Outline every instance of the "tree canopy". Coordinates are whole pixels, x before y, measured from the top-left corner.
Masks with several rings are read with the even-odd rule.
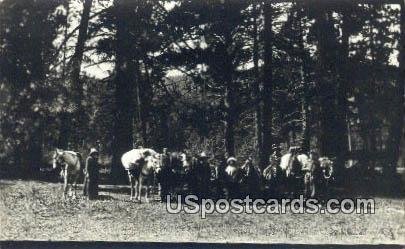
[[[0,97],[0,158],[2,166],[38,172],[44,161],[47,153],[56,147],[84,151],[93,146],[98,146],[107,158],[115,180],[123,173],[119,160],[123,152],[139,146],[196,152],[204,150],[214,157],[219,154],[242,157],[252,156],[260,167],[266,167],[273,143],[281,144],[284,150],[298,144],[307,152],[311,149],[337,159],[338,169],[343,172],[348,161],[353,160],[359,161],[366,172],[382,166],[386,175],[394,175],[398,166],[404,166],[404,2],[300,1],[277,1],[187,0],[162,1],[90,0],[77,1],[5,0],[0,2]]]

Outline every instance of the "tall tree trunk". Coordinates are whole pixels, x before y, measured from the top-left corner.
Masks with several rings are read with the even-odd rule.
[[[341,180],[342,172],[347,156],[348,146],[347,119],[348,105],[347,101],[348,81],[349,80],[348,75],[349,67],[348,63],[349,53],[349,41],[350,33],[349,35],[350,21],[349,16],[350,5],[348,5],[343,13],[342,28],[342,38],[340,48],[340,52],[336,58],[338,60],[337,65],[338,72],[339,78],[337,86],[337,93],[336,126],[335,128],[336,132],[336,153],[337,151],[336,165],[337,165],[335,173],[337,179]]]
[[[34,130],[31,135],[28,146],[27,157],[28,161],[27,161],[29,169],[30,177],[34,177],[35,178],[39,177],[40,167],[41,167],[43,162],[42,157],[43,153],[42,144],[44,132],[43,121],[42,116],[41,118],[38,114],[37,118],[39,125]]]
[[[142,95],[143,97],[143,110],[144,132],[144,136],[143,138],[146,144],[146,145],[150,145],[148,139],[150,127],[149,116],[152,98],[153,91],[152,88],[152,84],[148,66],[146,62],[144,60],[143,64],[145,73],[144,80],[143,90],[144,94]]]
[[[235,83],[232,79],[232,63],[229,59],[227,54],[225,60],[224,73],[226,81],[224,98],[225,116],[225,127],[224,131],[225,147],[226,157],[235,156],[235,140],[234,136],[235,124],[237,113],[237,111],[235,107],[236,103],[235,98],[236,100],[236,91],[237,91]],[[227,43],[230,44],[232,43]]]
[[[137,123],[136,126],[136,130],[137,134],[141,141],[139,141],[139,145],[144,146],[146,146],[146,129],[144,117],[144,85],[144,81],[139,62],[136,65],[136,70],[137,74],[136,79],[136,115],[137,113],[136,118]]]
[[[316,77],[318,92],[319,90],[320,106],[320,145],[319,145],[321,154],[325,156],[330,156],[334,157],[337,156],[336,147],[336,141],[337,143],[335,124],[336,126],[336,108],[335,104],[336,96],[336,90],[332,82],[335,80],[334,68],[333,61],[337,58],[333,55],[336,51],[336,41],[334,34],[332,19],[332,13],[325,10],[320,10],[316,18],[318,44],[317,48],[318,58]]]
[[[389,136],[387,141],[388,161],[386,167],[384,168],[384,172],[389,178],[396,176],[397,172],[396,170],[401,151],[401,139],[404,139],[404,127],[405,89],[404,91],[405,85],[405,0],[401,0],[400,23],[400,36],[399,49],[400,49],[398,57],[399,65],[399,74],[397,79],[395,89],[396,87],[395,95],[393,101],[394,102],[393,106],[394,110],[391,110],[392,116],[391,122],[389,130]],[[397,182],[393,179],[391,179],[391,182]],[[392,186],[394,190],[396,186]]]
[[[64,3],[64,7],[66,10],[66,16],[64,22],[65,29],[64,30],[64,39],[68,39],[67,36],[68,38],[69,23],[70,5],[70,1],[66,0]],[[62,68],[62,75],[61,77],[63,81],[66,79],[67,67],[67,46],[66,41],[63,45],[63,49]]]
[[[367,169],[367,168],[370,164],[371,159],[369,158],[370,144],[368,131],[369,129],[369,120],[368,122],[369,114],[368,105],[367,103],[366,96],[363,95],[363,93],[358,93],[355,97],[357,101],[358,113],[359,123],[360,131],[359,129],[360,136],[363,142],[361,155],[359,155],[359,160],[361,167],[362,165],[362,171],[363,169],[365,174]]]
[[[235,105],[235,87],[234,87],[232,82],[228,82],[226,86],[224,99],[225,113],[225,129],[224,133],[225,145],[226,155],[227,157],[234,156],[235,156],[235,141],[234,137],[235,121],[235,116],[236,112]]]
[[[57,147],[59,148],[66,149],[71,149],[73,148],[68,148],[69,143],[68,139],[70,132],[70,114],[67,112],[61,112],[59,115],[60,123],[59,130],[58,143]]]
[[[114,5],[116,16],[116,33],[115,70],[115,76],[114,80],[115,90],[115,110],[112,149],[113,154],[112,165],[112,180],[114,184],[123,181],[125,178],[125,172],[120,160],[122,154],[131,149],[133,145],[133,132],[134,98],[134,93],[135,81],[134,83],[136,69],[131,52],[131,42],[128,36],[129,34],[129,26],[127,22],[131,15],[130,9],[120,0],[115,0]]]
[[[26,98],[24,103],[20,103],[21,110],[24,110],[24,116],[28,117],[31,123],[27,136],[27,141],[25,141],[25,150],[21,156],[23,157],[23,161],[24,167],[29,170],[26,172],[29,177],[34,177],[38,175],[40,167],[42,164],[42,143],[41,143],[44,131],[44,125],[45,121],[42,115],[32,109],[32,105],[38,100],[42,100],[37,91],[32,91],[30,95],[31,98]],[[44,55],[44,51],[48,50],[44,45],[41,39],[33,39],[32,41],[35,48],[32,52],[32,56],[33,60],[31,62],[33,66],[31,78],[31,82],[44,82],[46,79],[46,65]],[[40,23],[36,16],[32,21],[35,22]]]
[[[158,108],[160,125],[160,138],[159,143],[160,141],[160,147],[162,148],[166,147],[167,149],[170,145],[170,123],[169,125],[170,120],[168,116],[168,111],[166,110],[170,110],[170,107],[166,105],[165,105],[162,107]]]
[[[364,121],[367,125],[366,135],[367,143],[368,147],[365,155],[367,163],[365,168],[367,169],[367,173],[371,173],[375,169],[377,148],[376,137],[376,130],[377,118],[374,112],[374,106],[369,104],[370,102],[372,103],[376,101],[376,87],[375,87],[378,82],[376,73],[378,62],[376,58],[376,54],[378,53],[378,49],[375,43],[376,36],[374,30],[376,27],[371,22],[374,17],[375,19],[376,13],[381,9],[373,5],[370,6],[372,14],[370,17],[370,23],[369,27],[370,37],[370,49],[372,69],[370,82],[366,87],[366,97],[369,101],[368,105],[365,109],[367,110],[366,116],[367,115],[366,119]]]
[[[87,34],[90,12],[93,0],[85,0],[83,4],[83,10],[80,21],[78,38],[73,56],[71,62],[72,68],[70,76],[70,80],[73,88],[73,100],[76,107],[74,120],[75,120],[74,130],[76,134],[73,139],[76,145],[81,142],[78,140],[84,136],[83,131],[83,127],[85,123],[83,119],[85,117],[84,113],[84,109],[82,105],[83,95],[83,87],[82,83],[80,79],[81,66],[83,58],[84,49],[85,43],[88,37],[88,32]]]
[[[261,160],[265,166],[268,164],[269,156],[271,154],[272,136],[272,102],[273,88],[272,65],[272,52],[273,44],[272,21],[272,7],[270,2],[265,2],[264,5],[264,59],[263,82],[262,107],[263,112],[262,117],[262,127],[263,133],[262,138],[263,152],[261,156]]]
[[[255,104],[255,125],[256,131],[255,129],[256,142],[257,150],[259,158],[259,168],[266,168],[266,162],[260,156],[264,153],[263,149],[262,126],[262,115],[261,100],[260,81],[261,81],[259,69],[259,52],[258,29],[258,25],[257,21],[258,13],[257,2],[253,1],[253,54],[254,72],[255,78],[253,84],[253,97]]]
[[[302,134],[301,147],[304,151],[309,152],[310,148],[310,125],[311,127],[310,119],[309,100],[310,102],[309,79],[309,75],[308,62],[307,64],[309,58],[305,49],[304,42],[304,36],[305,36],[303,24],[304,10],[301,6],[298,10],[297,18],[299,30],[299,46],[301,61],[301,80],[303,87],[302,110]]]
[[[151,90],[150,79],[149,75],[148,68],[145,62],[143,63],[144,69],[144,74],[142,73],[141,66],[141,62],[136,65],[137,69],[136,86],[136,92],[137,124],[137,131],[139,135],[142,142],[139,142],[144,146],[148,146],[148,116],[149,110],[148,106],[150,105],[151,97],[150,99],[151,94]]]
[[[224,33],[224,43],[223,60],[224,66],[223,66],[225,87],[224,100],[225,114],[224,125],[224,129],[225,151],[227,157],[235,156],[235,128],[236,122],[238,115],[238,111],[236,107],[236,100],[238,88],[237,84],[234,80],[234,70],[232,50],[233,42],[233,37],[231,27],[228,26],[228,20],[224,20]],[[228,8],[232,4],[231,1],[224,2],[224,8]],[[224,18],[228,18],[225,15]]]

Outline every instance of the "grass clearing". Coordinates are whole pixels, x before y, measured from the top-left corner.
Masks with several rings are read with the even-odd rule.
[[[376,198],[376,213],[363,215],[355,214],[285,214],[281,215],[261,214],[209,214],[206,219],[201,219],[199,214],[168,214],[164,204],[158,202],[144,203],[129,202],[128,188],[122,187],[101,186],[101,200],[87,201],[81,197],[81,189],[78,193],[78,199],[63,200],[61,196],[62,184],[36,181],[8,180],[0,180],[0,240],[31,240],[114,241],[207,242],[236,242],[275,243],[310,243],[343,244],[386,243],[405,244],[405,199]]]

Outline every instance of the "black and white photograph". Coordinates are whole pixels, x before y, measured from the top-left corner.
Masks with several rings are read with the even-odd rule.
[[[405,0],[0,0],[0,248],[119,248],[252,248],[296,248],[348,246],[404,248],[405,241]]]

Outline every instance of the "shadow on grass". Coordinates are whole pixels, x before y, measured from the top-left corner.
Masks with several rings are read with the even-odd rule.
[[[111,193],[120,194],[130,194],[130,190],[129,186],[119,186],[109,185],[105,185],[103,186],[99,186],[99,190],[102,191]]]
[[[99,194],[97,198],[95,199],[98,200],[104,201],[109,200],[117,200],[117,198],[115,198],[109,195],[105,194]]]
[[[4,187],[14,185],[14,183],[10,182],[8,182],[0,181],[0,187]]]

